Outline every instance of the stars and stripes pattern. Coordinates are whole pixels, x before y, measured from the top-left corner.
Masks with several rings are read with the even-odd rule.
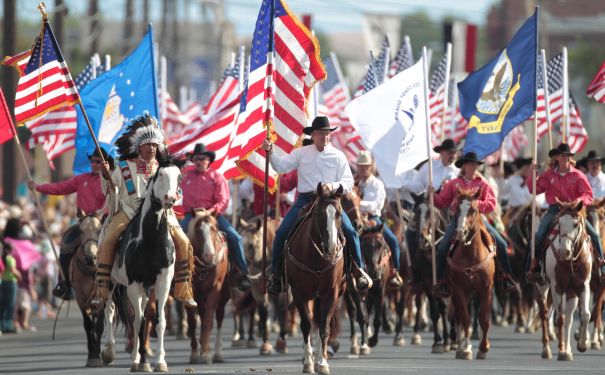
[[[559,53],[548,61],[546,68],[548,84],[548,99],[550,110],[551,124],[555,124],[563,121],[563,55]],[[569,135],[567,142],[574,153],[580,152],[584,147],[588,140],[588,136],[582,121],[579,109],[569,92]],[[537,108],[538,125],[537,127],[538,139],[548,133],[548,126],[546,114],[546,103],[544,85],[541,69],[542,65],[540,62],[538,71]],[[563,126],[561,123],[560,132]]]
[[[367,72],[366,73],[358,86],[353,98],[356,98],[364,94],[378,86],[379,85],[376,66],[377,65],[374,59],[371,57]]]
[[[341,81],[337,71],[335,59],[330,57],[323,60],[323,63],[328,77],[320,84],[320,105],[318,111],[318,115],[323,115],[328,117],[331,125],[339,126],[332,134],[331,139],[331,143],[337,148],[344,152],[348,160],[354,161],[361,151],[366,150],[360,137],[352,125],[348,116],[344,110],[350,99],[347,86]]]
[[[504,161],[512,161],[523,154],[523,150],[529,145],[529,140],[525,132],[523,124],[512,129],[509,133],[505,138],[502,145],[502,151],[501,156]]]
[[[390,44],[387,36],[385,34],[381,47],[381,51],[375,63],[375,70],[377,78],[378,84],[383,84],[384,80],[388,78],[388,71],[385,72],[385,69],[389,69],[390,55]]]
[[[414,61],[410,38],[406,35],[403,40],[402,44],[393,60],[390,64],[388,75],[389,79],[404,70],[410,67],[414,64]]]
[[[241,171],[257,184],[264,185],[265,153],[260,147],[266,137],[266,125],[270,129],[274,142],[273,150],[278,156],[290,153],[298,143],[303,130],[308,121],[306,110],[307,99],[315,83],[325,78],[325,72],[319,56],[319,44],[316,39],[288,9],[284,0],[267,1],[263,0],[259,13],[252,42],[249,81],[242,97],[242,111],[238,125],[238,133],[242,138],[241,157],[237,164]],[[277,176],[274,171],[270,171],[268,189],[274,191]],[[270,52],[274,58],[269,59]]]
[[[202,116],[206,117],[210,117],[222,110],[225,105],[231,102],[240,95],[241,92],[239,84],[240,74],[240,68],[242,63],[240,54],[238,55],[233,66],[229,66],[224,71],[219,86],[214,94],[210,98],[208,102],[202,111]]]
[[[191,119],[182,112],[171,97],[168,91],[163,90],[161,95],[164,102],[163,108],[167,109],[162,115],[162,127],[166,137],[167,141],[169,144],[183,135],[184,131],[191,125]]]
[[[593,98],[598,102],[605,103],[605,61],[599,69],[597,73],[589,85],[586,92],[587,96]]]

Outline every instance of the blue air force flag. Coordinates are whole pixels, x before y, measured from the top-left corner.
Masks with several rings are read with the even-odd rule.
[[[367,147],[371,150],[382,180],[387,188],[398,188],[402,186],[402,179],[405,172],[414,168],[418,163],[427,158],[427,139],[428,135],[425,112],[425,103],[423,93],[423,61],[422,59],[413,66],[399,73],[384,83],[350,102],[345,110],[350,118],[352,124],[356,129]]]
[[[475,151],[481,160],[499,149],[505,136],[514,128],[533,115],[536,109],[537,16],[537,12],[527,20],[517,32],[509,44],[498,55],[482,68],[472,73],[463,81],[458,84],[460,107],[460,111],[463,117],[469,121],[468,130],[465,142],[464,152]]]
[[[152,27],[134,51],[123,61],[112,69],[86,85],[80,92],[82,103],[87,113],[94,132],[101,146],[115,156],[114,142],[122,133],[124,124],[129,120],[147,111],[154,117],[158,118],[156,74],[154,73]],[[78,106],[78,122],[76,138],[76,155],[73,167],[74,175],[90,171],[90,165],[87,155],[93,152],[95,147],[83,116]]]

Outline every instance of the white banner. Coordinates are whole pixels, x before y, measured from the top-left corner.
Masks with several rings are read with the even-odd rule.
[[[408,69],[398,74],[378,87],[350,102],[345,109],[353,125],[357,130],[365,144],[371,151],[374,157],[378,171],[387,188],[398,188],[402,186],[403,173],[412,169],[420,162],[428,158],[427,151],[427,125],[423,87],[423,73],[422,58],[417,63]]]

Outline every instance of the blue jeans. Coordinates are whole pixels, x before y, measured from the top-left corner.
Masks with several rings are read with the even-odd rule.
[[[456,231],[456,224],[455,220],[449,224],[443,237],[437,248],[437,279],[442,279],[444,276],[448,251],[450,246],[451,241]],[[512,274],[512,270],[507,252],[507,242],[494,227],[483,218],[483,222],[490,234],[495,238],[496,244],[496,253],[500,265],[507,274]]]
[[[400,248],[399,243],[396,237],[389,227],[385,224],[383,227],[383,236],[389,247],[391,251],[393,265],[398,271],[400,264]],[[377,225],[383,224],[381,218],[377,216],[370,216],[369,219],[375,221]]]
[[[281,263],[286,239],[297,219],[299,213],[302,208],[314,200],[314,194],[308,193],[300,193],[296,200],[282,221],[276,232],[273,245],[272,264],[272,271],[275,272]],[[346,213],[341,211],[341,225],[347,244],[347,246],[354,260],[361,268],[365,268],[361,255],[360,244],[359,237]]]
[[[17,282],[13,281],[6,281],[2,280],[0,286],[0,330],[4,331],[7,330],[11,330],[15,329],[13,322],[13,317],[15,310],[17,291]]]
[[[248,274],[248,266],[244,255],[244,251],[241,237],[227,219],[222,215],[217,215],[216,219],[218,225],[218,229],[225,234],[231,260],[234,262],[236,267],[244,274]],[[180,223],[182,229],[187,233],[189,223],[192,218],[190,214],[186,214],[184,218]]]

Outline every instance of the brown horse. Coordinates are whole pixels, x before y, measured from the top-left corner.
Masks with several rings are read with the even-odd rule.
[[[322,185],[318,183],[316,200],[306,209],[301,211],[302,218],[300,223],[288,237],[286,244],[286,276],[291,289],[293,299],[301,318],[300,326],[304,340],[303,372],[307,373],[315,370],[322,374],[329,374],[328,355],[328,339],[338,335],[340,324],[337,312],[339,297],[343,283],[344,268],[343,247],[344,242],[339,229],[341,225],[341,209],[340,198],[344,192],[341,185],[335,193],[324,194]],[[317,358],[315,369],[313,362],[313,351],[311,345],[311,321],[319,330],[321,346],[316,352]]]
[[[226,280],[228,271],[227,245],[223,235],[218,231],[216,219],[206,210],[195,210],[188,229],[188,235],[194,250],[194,256],[195,266],[193,274],[193,290],[194,298],[198,305],[197,313],[199,314],[201,322],[201,332],[199,342],[202,349],[198,352],[196,337],[196,313],[191,309],[187,309],[188,327],[188,335],[191,341],[191,350],[190,363],[210,364],[212,362],[223,362],[221,331],[224,315],[225,305],[229,298],[229,288]],[[209,343],[215,314],[217,325],[215,352],[213,358],[210,352]]]
[[[482,332],[482,337],[477,354],[477,359],[485,359],[490,348],[490,344],[487,336],[490,324],[491,311],[495,270],[495,243],[484,224],[481,214],[478,210],[477,200],[481,193],[481,189],[476,192],[458,189],[456,199],[458,203],[457,216],[456,241],[453,252],[447,256],[448,265],[447,278],[451,292],[457,325],[458,348],[456,354],[457,359],[472,359],[472,347],[470,339],[470,328],[471,320],[468,308],[471,297],[476,294],[480,300],[479,321]]]
[[[600,282],[595,262],[593,266],[593,271],[590,284],[593,295],[594,306],[591,315],[591,317],[594,322],[594,329],[591,341],[591,349],[601,349],[603,342],[603,329],[602,318],[603,302],[605,298],[605,285]],[[599,234],[601,239],[605,239],[605,198],[598,200],[594,200],[592,204],[587,207],[587,218]]]

